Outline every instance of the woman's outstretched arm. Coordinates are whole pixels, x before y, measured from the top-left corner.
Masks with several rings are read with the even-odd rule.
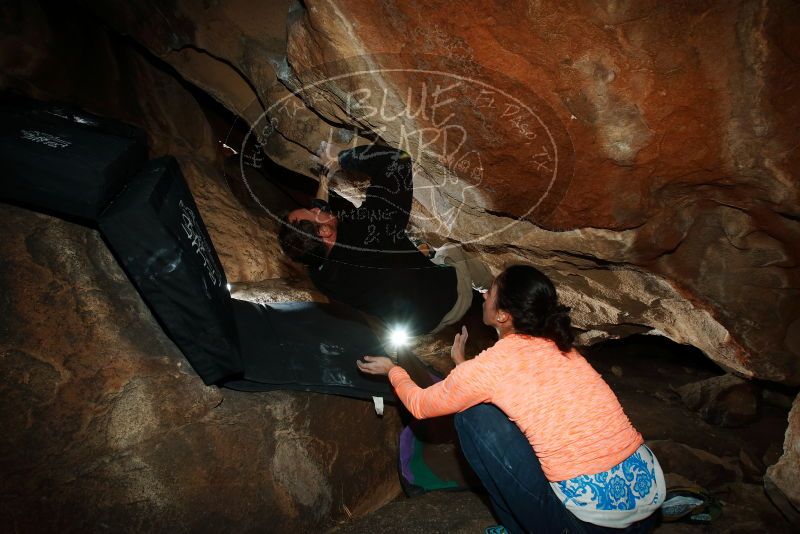
[[[405,370],[393,364],[389,358],[366,356],[366,363],[358,362],[359,369],[370,374],[387,374],[399,398],[414,417],[421,419],[456,413],[480,403],[491,401],[498,377],[487,358],[477,357],[459,364],[444,380],[424,389],[416,385]],[[493,349],[489,349],[481,354],[484,355]]]

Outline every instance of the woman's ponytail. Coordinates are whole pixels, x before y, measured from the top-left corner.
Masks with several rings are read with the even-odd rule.
[[[566,352],[570,350],[574,339],[574,335],[571,328],[571,320],[569,314],[570,308],[562,305],[556,305],[550,314],[545,318],[543,329],[542,336],[554,341],[558,347],[562,352]]]
[[[570,308],[559,304],[557,294],[554,286],[547,276],[534,267],[526,265],[514,265],[505,269],[497,278],[497,307],[509,313],[515,330],[520,333],[549,339],[556,343],[561,351],[566,352],[571,349],[574,335],[571,329]]]

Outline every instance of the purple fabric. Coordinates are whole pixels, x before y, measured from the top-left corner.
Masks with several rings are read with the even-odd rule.
[[[410,468],[410,461],[414,451],[415,437],[409,425],[407,426],[401,431],[399,446],[399,452],[401,472],[402,476],[410,483],[414,484],[414,476]]]
[[[410,426],[405,426],[401,432],[399,442],[399,453],[401,474],[405,480],[412,484],[416,481],[410,466],[411,459],[414,453],[415,448],[416,438]],[[428,373],[434,384],[443,379],[431,373]]]

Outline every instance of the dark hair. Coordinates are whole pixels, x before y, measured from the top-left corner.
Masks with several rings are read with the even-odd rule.
[[[554,341],[560,350],[565,352],[570,350],[574,339],[569,314],[570,308],[559,304],[555,287],[549,278],[539,270],[529,265],[513,265],[505,269],[496,279],[497,289],[497,308],[511,314],[513,327],[519,333],[546,338]]]
[[[327,250],[323,241],[318,235],[319,225],[309,220],[301,220],[295,223],[288,222],[288,217],[284,217],[278,235],[279,243],[283,251],[292,259],[310,267],[315,267],[323,263],[326,257]]]

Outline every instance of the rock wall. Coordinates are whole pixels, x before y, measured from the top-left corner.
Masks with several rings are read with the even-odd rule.
[[[251,150],[264,150],[276,161],[302,173],[309,173],[307,157],[326,136],[345,141],[373,134],[410,150],[417,160],[415,227],[434,242],[468,242],[498,268],[507,260],[536,262],[558,278],[586,342],[647,331],[697,346],[723,367],[741,374],[796,384],[800,381],[800,305],[797,242],[800,237],[796,141],[800,106],[791,89],[798,84],[800,51],[791,33],[800,21],[797,4],[785,0],[667,4],[660,2],[469,2],[469,9],[449,2],[389,2],[378,5],[357,0],[221,4],[182,1],[168,8],[146,1],[133,8],[98,0],[89,3],[93,11],[122,33],[128,34],[254,126]],[[287,14],[287,30],[273,22],[279,13]]]
[[[10,532],[94,532],[100,524],[119,532],[154,532],[166,530],[260,532],[287,530],[322,531],[351,515],[363,515],[394,497],[399,491],[395,461],[399,422],[394,409],[378,419],[370,403],[337,397],[284,392],[242,393],[204,386],[174,345],[167,339],[95,230],[0,204],[0,366],[3,370],[0,387],[4,408],[0,414],[0,463],[5,489],[0,520]]]
[[[783,454],[777,463],[768,468],[764,480],[767,493],[772,501],[796,527],[800,527],[800,480],[798,476],[800,472],[800,395],[795,400],[788,417],[788,427],[783,446]]]

